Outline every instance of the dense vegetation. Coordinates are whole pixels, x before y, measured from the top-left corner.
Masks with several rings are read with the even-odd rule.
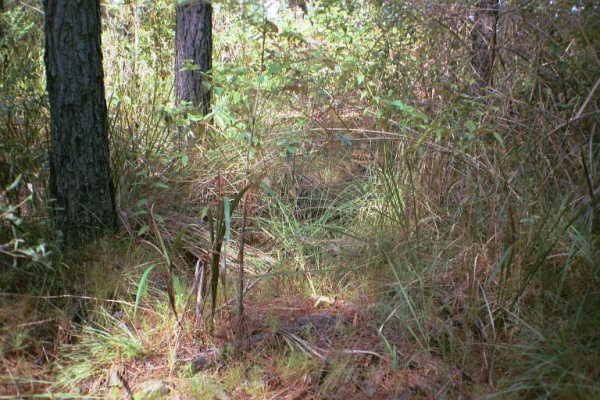
[[[0,398],[78,398],[265,399],[410,398],[589,399],[600,397],[599,143],[600,85],[600,4],[596,1],[503,1],[494,30],[492,75],[482,81],[474,63],[475,0],[313,0],[304,15],[297,6],[272,16],[257,2],[213,2],[212,112],[206,117],[174,102],[175,1],[112,0],[102,3],[104,65],[112,170],[121,230],[75,251],[62,249],[52,226],[47,195],[49,112],[45,81],[42,1],[5,1],[0,14]],[[213,298],[195,302],[201,268],[212,269]],[[246,276],[243,317],[239,314],[240,263]],[[222,348],[211,365],[198,366],[198,355]],[[243,337],[255,338],[249,347],[241,345]],[[337,324],[321,329],[327,316]],[[298,323],[311,320],[313,330]]]

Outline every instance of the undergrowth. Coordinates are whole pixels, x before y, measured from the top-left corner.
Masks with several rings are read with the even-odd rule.
[[[206,119],[174,106],[172,84],[173,3],[161,1],[108,2],[103,8],[103,43],[113,171],[122,231],[78,251],[63,253],[55,249],[45,205],[47,109],[44,96],[39,1],[27,8],[10,1],[1,15],[0,66],[2,70],[0,124],[0,197],[0,360],[0,398],[21,398],[49,393],[49,398],[138,398],[147,382],[156,381],[163,398],[417,398],[588,399],[600,396],[598,232],[597,186],[598,182],[598,10],[594,6],[578,9],[565,2],[502,2],[494,84],[479,91],[470,61],[470,9],[465,2],[415,2],[315,1],[304,19],[286,13],[271,22],[258,4],[216,4],[212,112]],[[332,331],[289,332],[284,329],[310,315],[340,316],[345,321]],[[237,315],[238,272],[243,239],[245,287],[244,318]],[[215,365],[197,371],[193,365],[199,353],[224,348]],[[271,338],[244,349],[236,340],[261,333]],[[182,132],[196,142],[184,152],[173,139]],[[202,268],[213,273],[207,282],[199,278]]]

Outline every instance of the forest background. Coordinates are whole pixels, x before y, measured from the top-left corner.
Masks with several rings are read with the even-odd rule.
[[[65,248],[53,224],[48,185],[50,118],[44,63],[44,9],[41,1],[1,1],[0,7],[0,399],[34,398],[401,399],[424,398],[590,399],[600,397],[600,320],[599,217],[600,5],[597,1],[318,0],[281,8],[276,15],[257,2],[213,1],[213,59],[203,87],[213,92],[210,111],[175,102],[175,1],[106,1],[101,4],[102,39],[112,177],[120,229],[77,249]],[[478,19],[492,15],[494,23],[482,42]]]

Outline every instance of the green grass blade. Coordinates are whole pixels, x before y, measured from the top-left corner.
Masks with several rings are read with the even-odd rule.
[[[135,318],[139,304],[140,304],[142,296],[145,292],[147,287],[149,274],[155,267],[156,266],[152,265],[145,270],[137,286],[136,296],[135,301],[133,317]]]

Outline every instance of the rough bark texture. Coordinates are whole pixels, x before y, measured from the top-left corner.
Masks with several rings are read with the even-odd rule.
[[[107,115],[102,66],[100,4],[99,0],[45,0],[45,59],[51,118],[50,171],[50,197],[54,200],[52,204],[56,229],[62,233],[65,246],[77,246],[97,237],[105,230],[115,228],[117,223],[114,201],[114,191],[111,177],[107,125]]]
[[[495,42],[496,28],[499,11],[499,0],[480,0],[474,16],[474,26],[471,34],[473,55],[471,63],[477,76],[477,88],[480,89],[492,84],[494,57],[495,59]]]
[[[210,91],[202,85],[203,78],[202,73],[210,70],[212,66],[212,7],[210,3],[202,0],[191,0],[177,5],[176,12],[176,75],[176,96],[178,103],[183,101],[190,102],[193,106],[198,107],[205,116],[210,110]],[[182,69],[187,62],[194,65],[194,70]]]

